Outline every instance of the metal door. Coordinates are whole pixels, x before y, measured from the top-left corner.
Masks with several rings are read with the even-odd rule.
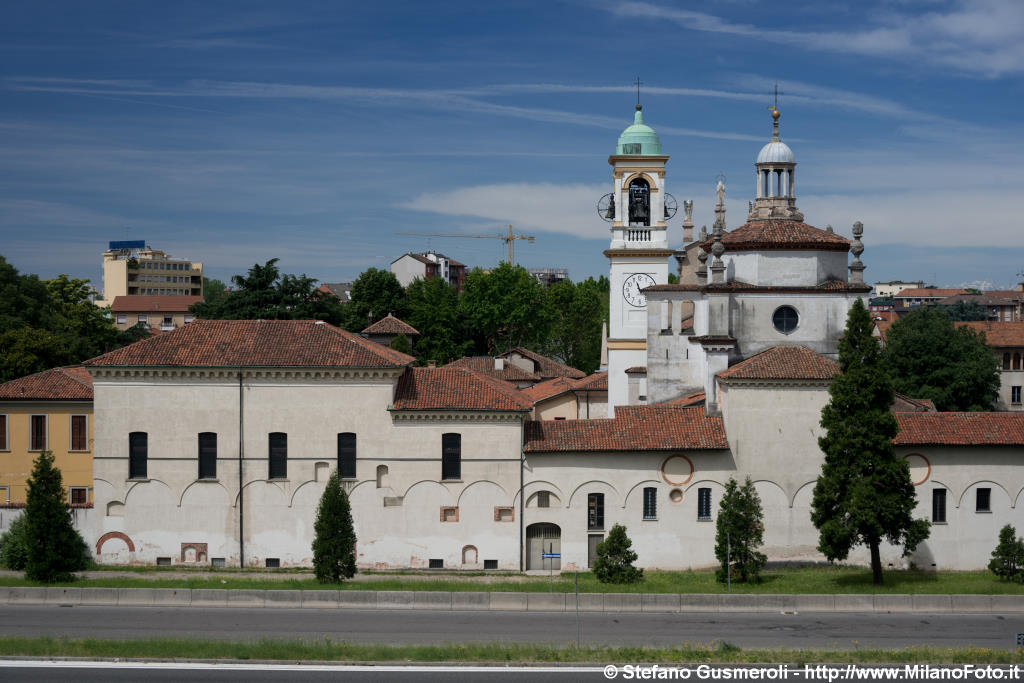
[[[561,532],[559,526],[551,523],[536,523],[528,526],[526,530],[526,566],[527,570],[536,569],[549,569],[560,570],[560,559],[542,559],[542,553],[560,553],[560,542]]]

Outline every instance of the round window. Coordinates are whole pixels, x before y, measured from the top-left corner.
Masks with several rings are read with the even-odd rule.
[[[781,306],[773,313],[773,323],[775,328],[783,334],[787,334],[796,329],[798,322],[798,315],[796,310],[790,306]]]

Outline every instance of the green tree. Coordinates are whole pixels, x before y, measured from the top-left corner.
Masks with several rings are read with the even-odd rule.
[[[412,346],[407,336],[403,333],[400,333],[391,340],[390,347],[394,350],[398,351],[407,355],[413,355],[413,351]]]
[[[203,297],[205,302],[212,304],[217,303],[226,293],[226,284],[218,279],[208,278],[203,275]]]
[[[882,355],[884,366],[892,378],[894,390],[910,397],[931,399],[939,411],[988,411],[997,397],[1000,384],[998,361],[994,353],[986,346],[985,336],[968,327],[954,325],[947,312],[938,306],[921,307],[894,322],[886,334],[886,345]]]
[[[615,524],[604,541],[598,544],[596,550],[596,559],[593,570],[597,579],[603,583],[625,584],[636,583],[643,580],[643,570],[632,565],[638,559],[637,553],[631,550],[631,541],[627,535],[625,527],[619,524]]]
[[[976,302],[960,300],[954,305],[943,307],[953,321],[983,321],[988,319],[989,315],[987,309]]]
[[[28,548],[26,536],[26,517],[23,513],[11,523],[7,531],[0,535],[0,566],[10,570],[20,571],[24,570],[27,562]]]
[[[829,386],[830,401],[822,410],[821,425],[827,432],[818,442],[826,458],[813,492],[811,518],[819,533],[818,549],[831,561],[844,560],[854,546],[863,544],[869,547],[874,584],[883,584],[880,544],[884,539],[895,545],[903,545],[905,556],[929,535],[928,521],[912,518],[916,497],[906,460],[896,456],[892,440],[900,429],[889,408],[893,400],[893,390],[881,361],[878,340],[871,335],[872,325],[870,316],[861,299],[856,299],[850,311],[844,334],[839,344],[840,373]]]
[[[417,329],[420,335],[416,341],[416,354],[422,364],[430,360],[443,364],[463,356],[468,345],[464,339],[465,325],[460,316],[459,299],[456,289],[441,278],[433,278],[427,279],[417,278],[410,285],[406,293],[408,313],[404,320]]]
[[[394,274],[388,270],[373,268],[369,268],[361,273],[353,283],[350,292],[350,299],[344,306],[343,326],[350,331],[359,332],[374,322],[381,320],[390,314],[404,320],[407,312],[406,303],[406,294]]]
[[[493,355],[520,346],[542,351],[548,340],[554,315],[546,299],[546,289],[524,268],[503,262],[490,272],[475,268],[467,275],[460,303],[461,312],[471,331],[475,353]]]
[[[1007,523],[999,532],[999,543],[992,553],[988,569],[1002,580],[1010,580],[1019,582],[1024,581],[1024,541],[1016,536],[1015,528]]]
[[[755,582],[760,580],[760,572],[767,560],[766,555],[758,551],[763,542],[764,527],[761,501],[749,476],[741,487],[732,476],[727,482],[716,522],[716,537],[715,554],[721,566],[716,575],[718,581],[723,582],[730,580],[744,582],[748,581]],[[731,575],[728,571],[731,562]]]
[[[26,535],[28,550],[25,569],[27,579],[48,583],[74,579],[74,572],[82,570],[88,565],[89,553],[85,542],[73,526],[60,471],[55,466],[52,452],[43,450],[35,460],[28,482],[27,502],[24,514],[26,521]]]
[[[197,317],[207,319],[237,319],[250,320],[261,319],[322,320],[336,325],[341,323],[343,315],[342,304],[332,295],[326,295],[319,290],[315,279],[302,275],[280,274],[275,257],[262,265],[254,264],[245,276],[236,275],[231,278],[236,290],[212,300],[207,300],[194,304],[189,308]]]
[[[547,308],[558,313],[553,318],[548,339],[544,347],[544,352],[569,365],[589,374],[597,370],[600,364],[601,328],[607,297],[607,289],[602,282],[590,278],[577,284],[569,280],[563,280],[553,285],[547,292]]]
[[[338,470],[333,470],[320,501],[314,526],[315,536],[312,547],[314,569],[317,580],[321,583],[339,583],[354,576],[356,572],[355,559],[356,536],[354,530],[349,499],[342,488]]]

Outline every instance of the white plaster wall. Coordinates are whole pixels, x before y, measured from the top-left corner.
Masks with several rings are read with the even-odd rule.
[[[799,250],[790,251],[778,250],[756,252],[726,252],[723,256],[729,278],[751,284],[771,286],[815,286],[827,280],[847,280],[847,252]]]
[[[1024,406],[1020,403],[1015,404],[1011,401],[1012,397],[1012,386],[1024,387],[1024,371],[1004,370],[1000,370],[1000,387],[996,405],[993,409],[1004,411],[1019,411],[1024,410]],[[1002,353],[996,353],[998,360],[1002,363]]]
[[[390,266],[391,271],[402,286],[407,287],[417,278],[425,278],[425,265],[407,254],[393,262]]]
[[[631,367],[645,365],[647,360],[646,349],[608,349],[608,394],[607,417],[614,417],[614,407],[618,405],[629,405],[629,392],[628,377],[625,371]]]
[[[738,342],[738,351],[745,358],[771,347],[779,345],[804,345],[821,354],[835,357],[838,351],[838,340],[845,328],[847,316],[853,297],[815,294],[733,294],[729,306],[729,330]],[[772,321],[773,314],[779,307],[785,305],[791,306],[798,311],[798,326],[790,334],[784,334],[776,329]]]

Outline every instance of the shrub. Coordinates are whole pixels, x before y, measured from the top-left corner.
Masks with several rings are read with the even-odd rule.
[[[761,501],[749,476],[741,487],[731,476],[726,485],[716,522],[716,537],[715,554],[722,567],[716,572],[717,580],[724,583],[730,579],[729,562],[731,561],[731,580],[742,582],[756,582],[760,580],[760,572],[766,562],[766,556],[757,550],[763,542],[764,525]]]
[[[334,469],[321,498],[314,527],[315,537],[313,544],[313,562],[316,578],[321,583],[338,583],[355,575],[355,550],[356,536],[354,530],[350,504],[346,494],[342,488],[338,471]]]
[[[610,531],[607,538],[596,547],[597,556],[594,567],[594,573],[598,580],[604,583],[625,584],[643,581],[643,570],[632,565],[638,556],[631,548],[632,544],[626,533],[626,528],[616,523]]]
[[[1016,537],[1015,527],[1008,524],[1000,530],[998,544],[992,553],[992,558],[988,566],[989,570],[1001,579],[1024,582],[1024,540]]]
[[[75,572],[87,568],[90,557],[86,543],[74,528],[60,471],[55,466],[52,452],[43,450],[35,460],[28,482],[27,502],[24,514],[26,529],[27,554],[25,570],[27,579],[46,583],[72,580]]]
[[[26,515],[22,514],[12,522],[8,530],[0,536],[0,567],[12,570],[20,571],[25,569],[27,558],[26,523]]]

